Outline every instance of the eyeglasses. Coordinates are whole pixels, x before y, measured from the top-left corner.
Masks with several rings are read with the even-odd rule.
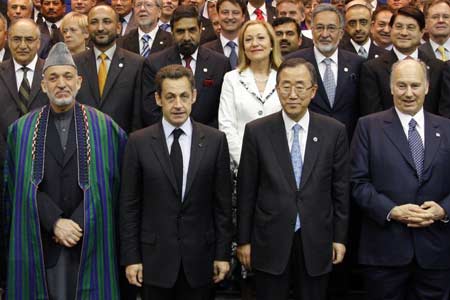
[[[302,85],[284,85],[279,87],[279,90],[282,95],[287,96],[291,94],[292,89],[294,89],[295,94],[298,95],[302,95],[312,88],[313,88],[314,85],[308,86],[310,87],[305,87]]]
[[[159,6],[152,3],[144,2],[136,2],[134,6],[136,8],[142,8],[140,7],[144,6],[144,8],[149,10],[154,8]]]
[[[314,29],[319,33],[321,33],[325,31],[325,30],[330,33],[334,33],[341,29],[342,28],[335,25],[326,25],[328,26],[320,25],[321,24],[314,26],[313,29]]]
[[[16,45],[21,44],[22,40],[25,44],[29,45],[36,41],[39,38],[35,37],[26,37],[14,36],[10,38],[10,40],[11,42]]]

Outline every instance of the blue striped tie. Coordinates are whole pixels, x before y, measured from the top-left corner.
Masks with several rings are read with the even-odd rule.
[[[408,137],[408,141],[412,156],[415,164],[418,177],[420,182],[422,181],[422,177],[424,160],[424,149],[422,140],[416,128],[417,122],[412,118],[409,123]]]
[[[296,183],[297,189],[299,189],[301,181],[302,167],[303,164],[302,161],[301,151],[299,139],[299,135],[301,127],[299,124],[295,124],[292,128],[293,132],[293,140],[291,150],[291,157]],[[299,215],[297,214],[296,222],[295,227],[295,231],[296,231],[301,227]]]
[[[147,58],[150,52],[149,42],[151,38],[150,35],[146,34],[144,34],[141,39],[143,43],[143,47],[141,52],[141,56],[144,56],[142,57]]]

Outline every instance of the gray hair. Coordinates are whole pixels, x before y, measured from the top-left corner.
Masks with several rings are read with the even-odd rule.
[[[33,4],[33,1],[32,0],[28,0],[28,5],[32,10],[34,6]],[[7,2],[7,6],[9,4],[10,0],[8,0]]]
[[[396,62],[392,65],[390,76],[390,86],[392,90],[392,88],[394,83],[393,81],[394,75],[393,77],[394,72],[397,68],[401,68],[403,64],[412,62],[416,62],[419,65],[422,72],[425,76],[424,75],[427,84],[429,84],[429,74],[427,65],[422,61],[419,59],[408,59],[404,60],[400,60]]]
[[[328,3],[324,3],[320,4],[313,10],[311,20],[311,24],[313,28],[314,26],[314,24],[313,23],[315,18],[319,13],[327,11],[333,12],[338,15],[339,21],[339,26],[340,28],[344,28],[345,24],[345,20],[344,17],[340,11],[334,6]]]

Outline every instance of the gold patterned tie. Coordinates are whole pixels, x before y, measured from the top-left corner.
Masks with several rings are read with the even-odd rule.
[[[439,46],[437,49],[438,51],[441,55],[441,60],[445,62],[446,60],[447,62],[447,59],[445,49],[443,46]]]
[[[98,81],[100,97],[102,97],[103,91],[105,86],[107,75],[107,67],[106,62],[107,56],[105,53],[101,53],[99,56],[99,57],[101,60],[100,65],[98,71]]]

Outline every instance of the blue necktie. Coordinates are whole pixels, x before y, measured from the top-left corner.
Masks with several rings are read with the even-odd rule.
[[[141,56],[144,56],[142,57],[147,58],[150,52],[149,42],[151,38],[150,35],[146,34],[144,34],[141,39],[143,43],[142,51],[141,52]]]
[[[301,127],[299,124],[295,124],[292,128],[293,132],[293,140],[291,150],[291,157],[296,183],[297,189],[299,189],[301,181],[302,167],[303,166],[299,138],[299,134]],[[295,227],[295,231],[296,231],[301,227],[299,215],[297,214],[296,222]]]
[[[412,156],[415,164],[418,177],[420,182],[422,181],[422,177],[424,160],[424,149],[422,140],[417,130],[416,129],[417,122],[413,119],[411,119],[409,123],[408,137],[408,141]]]
[[[330,103],[330,107],[333,107],[335,98],[335,94],[336,86],[335,82],[334,75],[331,68],[332,59],[331,58],[327,58],[322,61],[325,63],[326,67],[323,78],[324,87]]]
[[[168,32],[169,32],[170,24],[168,23],[161,23],[163,24],[159,24],[161,25],[159,26],[161,30]]]
[[[232,69],[235,69],[237,65],[238,61],[238,57],[236,53],[236,49],[235,49],[237,45],[236,44],[234,41],[229,41],[227,44],[227,45],[231,50],[229,57],[230,64]]]

